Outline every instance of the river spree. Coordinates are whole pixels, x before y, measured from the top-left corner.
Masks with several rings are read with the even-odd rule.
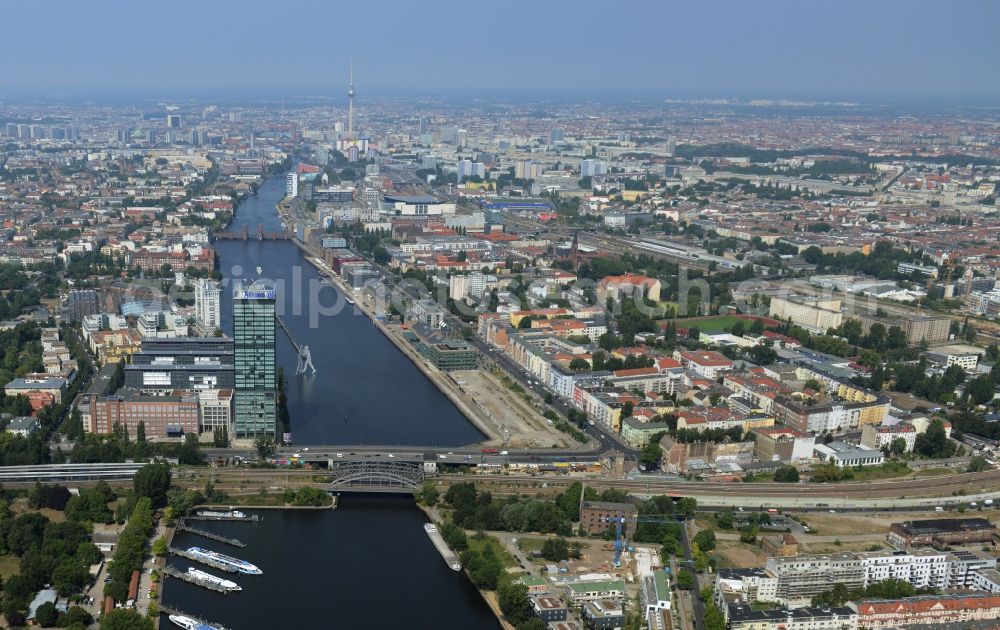
[[[319,287],[320,275],[291,241],[217,241],[221,270],[227,282],[222,292],[222,330],[232,334],[232,288],[234,279],[255,279],[260,266],[260,278],[280,282],[278,311],[298,343],[309,346],[317,373],[312,376],[295,376],[297,353],[285,334],[278,329],[278,359],[286,374],[292,435],[296,444],[360,444],[442,446],[457,446],[481,440],[479,431],[367,318],[348,305],[335,315],[318,316],[309,304],[309,287]],[[266,232],[282,230],[275,204],[284,196],[284,179],[270,178],[261,186],[258,196],[247,198],[239,205],[231,230],[240,232],[245,224],[253,235],[261,224]],[[319,289],[319,302],[328,307],[343,299],[331,285]],[[316,326],[310,326],[310,318],[318,322]]]
[[[184,571],[191,565],[238,583],[243,591],[223,595],[177,579],[167,579],[163,595],[163,604],[235,630],[314,628],[444,628],[488,630],[500,627],[494,615],[463,573],[450,570],[423,529],[426,518],[408,497],[385,495],[342,495],[337,510],[260,510],[261,523],[198,521],[198,527],[239,539],[248,545],[240,549],[180,531],[174,538],[173,547],[199,546],[247,560],[262,569],[262,575],[231,575],[172,556],[168,563]],[[174,627],[163,615],[160,628]]]

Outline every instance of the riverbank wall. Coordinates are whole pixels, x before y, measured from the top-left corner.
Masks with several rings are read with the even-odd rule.
[[[505,619],[499,604],[497,595],[495,592],[477,588],[477,590],[492,612],[503,630],[516,630],[516,628]],[[440,516],[434,510],[422,504],[417,503],[417,507],[426,515],[430,523],[438,524]],[[440,551],[436,541],[431,537],[432,543],[434,543],[436,548]],[[470,581],[467,570],[463,567],[462,570]],[[438,539],[445,544],[439,533],[437,535]],[[446,545],[446,549],[451,550]]]

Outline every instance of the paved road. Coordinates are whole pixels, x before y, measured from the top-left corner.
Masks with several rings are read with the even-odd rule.
[[[681,623],[681,630],[691,630],[694,626],[694,616],[691,607],[691,603],[690,592],[678,589],[676,599],[678,617]],[[669,563],[670,565],[671,575],[676,576],[679,571],[679,566],[675,558],[671,557]]]
[[[885,533],[877,534],[847,535],[825,535],[795,534],[795,538],[801,543],[832,543],[837,541],[846,543],[857,542],[885,542],[886,537]],[[722,532],[715,530],[716,539],[727,541],[738,541],[740,534],[732,532]],[[764,536],[771,535],[771,532],[762,531],[759,535]]]
[[[487,534],[500,540],[508,551],[517,559],[522,568],[530,574],[534,575],[535,566],[515,541],[518,537],[523,535],[519,533],[503,532],[498,532],[492,531]]]
[[[694,577],[694,585],[690,592],[690,603],[694,613],[694,625],[697,630],[704,630],[705,626],[704,621],[704,605],[700,597],[701,587],[698,573],[694,571],[693,562],[693,556],[688,529],[689,522],[685,522],[681,529],[682,535],[682,541],[686,563]]]
[[[328,460],[359,460],[380,458],[409,462],[422,462],[430,458],[440,463],[469,465],[483,463],[505,464],[510,463],[547,463],[576,461],[595,462],[600,455],[592,449],[513,449],[485,454],[480,446],[461,447],[411,446],[373,446],[345,444],[341,445],[317,445],[277,448],[276,455],[285,459],[297,455],[302,462],[326,464]],[[245,459],[257,460],[257,453],[248,449],[225,449],[208,447],[200,450],[211,458],[230,458],[239,456]]]

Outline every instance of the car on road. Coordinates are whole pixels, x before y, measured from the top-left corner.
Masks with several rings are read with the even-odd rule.
[[[391,453],[387,455],[389,456],[387,457],[391,458],[395,458],[395,455]]]
[[[337,453],[336,456],[338,458],[342,458],[344,457],[343,453]]]

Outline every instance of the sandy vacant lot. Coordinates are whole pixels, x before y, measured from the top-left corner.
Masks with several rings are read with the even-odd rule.
[[[539,448],[572,446],[576,443],[565,434],[550,426],[539,410],[506,387],[491,374],[478,370],[464,370],[449,373],[459,386],[489,417],[498,419],[509,429],[511,438],[507,445],[512,448]]]
[[[715,552],[719,568],[746,568],[763,566],[767,558],[759,547],[732,541],[718,541]]]

